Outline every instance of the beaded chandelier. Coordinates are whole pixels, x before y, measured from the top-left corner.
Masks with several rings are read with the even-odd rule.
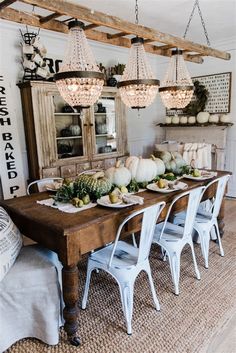
[[[136,37],[131,40],[131,47],[129,59],[120,82],[119,82],[117,86],[120,92],[122,101],[129,107],[139,109],[144,108],[150,105],[154,100],[158,91],[158,87],[160,83],[158,79],[154,79],[151,69],[147,61],[145,52],[143,44],[144,42],[143,38]]]
[[[171,109],[180,109],[186,107],[189,103],[193,95],[194,87],[193,83],[184,61],[181,50],[177,49],[172,51],[172,55],[170,61],[164,80],[161,83],[159,90],[162,101],[166,108]]]
[[[155,80],[151,68],[147,60],[145,50],[143,45],[144,41],[143,38],[136,37],[131,40],[131,46],[128,63],[127,64],[120,82],[119,82],[117,86],[120,92],[122,101],[129,107],[135,109],[139,109],[144,108],[148,106],[153,102],[158,91],[158,87],[160,83],[156,78]],[[136,18],[136,24],[138,24],[138,5],[136,0],[135,8]]]
[[[64,61],[59,72],[54,75],[55,81],[60,94],[69,105],[75,107],[87,108],[95,103],[101,94],[104,82],[104,76],[101,72],[96,64],[95,59],[87,41],[83,28],[84,28],[84,24],[76,20],[69,22],[69,37]]]

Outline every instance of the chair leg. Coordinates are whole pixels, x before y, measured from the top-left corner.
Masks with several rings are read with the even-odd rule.
[[[133,232],[132,235],[133,246],[137,248],[137,244],[136,240],[135,235]]]
[[[134,282],[124,282],[126,283],[121,283],[119,284],[121,299],[122,303],[123,311],[125,318],[127,329],[127,334],[130,335],[132,334],[132,328],[131,324],[133,311],[133,298]]]
[[[209,251],[210,233],[206,231],[201,231],[197,232],[199,233],[201,249],[205,264],[205,268],[208,269],[208,261]]]
[[[151,274],[151,270],[149,262],[148,265],[146,268],[146,273],[147,271],[149,281],[152,294],[154,303],[155,306],[157,311],[160,311],[160,306],[157,296],[153,281],[152,275]]]
[[[179,286],[180,268],[180,254],[176,252],[172,252],[174,253],[168,253],[168,257],[170,265],[171,272],[173,284],[174,284],[174,293],[177,295],[179,295]]]
[[[220,251],[220,255],[223,257],[224,255],[224,251],[222,245],[220,234],[219,229],[217,221],[214,225],[216,230],[217,237],[219,244]]]
[[[194,265],[195,272],[196,276],[196,277],[199,281],[201,278],[197,263],[194,249],[193,243],[192,240],[189,244],[191,248],[193,261]]]
[[[91,274],[94,268],[89,269],[88,267],[87,273],[85,286],[84,291],[82,302],[81,308],[84,309],[86,309],[88,296],[89,288],[90,284]]]

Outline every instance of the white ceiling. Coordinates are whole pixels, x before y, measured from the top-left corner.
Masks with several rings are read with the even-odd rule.
[[[195,0],[139,0],[139,23],[157,29],[163,32],[179,36],[183,36],[184,31],[188,21]],[[236,0],[199,0],[200,5],[210,40],[212,44],[216,43],[220,41],[224,41],[229,38],[236,37]],[[135,0],[72,0],[76,3],[112,15],[120,17],[131,22],[135,22],[134,10]],[[186,38],[199,43],[206,44],[205,38],[199,15],[196,8],[187,37]]]

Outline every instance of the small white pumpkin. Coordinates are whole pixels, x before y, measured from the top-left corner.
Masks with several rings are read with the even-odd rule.
[[[130,183],[131,179],[131,173],[126,167],[121,165],[121,161],[117,161],[117,162],[115,166],[110,168],[105,171],[105,175],[112,183],[113,184],[117,186],[126,186]]]
[[[153,160],[149,159],[144,159],[141,157],[133,156],[129,156],[131,157],[128,157],[125,164],[126,168],[128,168],[131,173],[132,178],[133,178],[138,182],[148,182],[154,179],[157,175],[157,168],[156,164]]]
[[[188,124],[195,124],[196,122],[196,117],[194,116],[189,116],[188,119]]]
[[[200,124],[207,123],[209,120],[210,115],[209,112],[199,112],[197,115],[197,122]]]
[[[219,115],[215,114],[211,114],[209,118],[209,122],[212,123],[218,123],[219,121]]]
[[[172,118],[170,116],[166,116],[165,119],[165,123],[167,124],[171,124],[172,122]]]
[[[158,158],[157,158],[153,155],[151,155],[151,159],[156,163],[157,169],[157,174],[156,174],[157,176],[162,175],[165,173],[165,165],[162,159]]]
[[[172,118],[172,123],[175,124],[179,124],[179,117],[176,115],[175,114]]]
[[[220,117],[220,122],[225,123],[230,123],[231,121],[231,116],[226,114],[222,115]]]
[[[180,123],[183,124],[187,124],[188,120],[187,116],[181,116],[180,119]]]

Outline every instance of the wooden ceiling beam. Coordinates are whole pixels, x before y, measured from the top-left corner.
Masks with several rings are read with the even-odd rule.
[[[124,32],[118,32],[120,33],[110,34],[108,32],[107,37],[109,39],[113,39],[117,38],[122,37],[129,34],[130,33]]]
[[[99,25],[93,24],[88,24],[90,25],[86,25],[84,28],[85,32],[86,31],[99,27]]]
[[[27,13],[16,10],[9,8],[4,8],[0,13],[0,17],[6,20],[12,21],[23,24],[26,24],[30,26],[44,28],[42,29],[50,30],[63,33],[68,33],[68,26],[64,23],[60,21],[56,20],[51,20],[50,22],[42,23],[40,22],[40,18],[34,14]],[[111,40],[107,38],[107,33],[90,29],[86,33],[86,38],[107,44],[119,46],[128,48],[132,45],[130,39],[122,37],[118,38],[115,38]],[[171,56],[171,51],[166,49],[160,49],[160,46],[147,45],[145,45],[145,50],[149,53],[157,55],[162,55],[167,57]],[[186,55],[185,58],[187,60],[196,63],[201,63],[204,61],[200,56],[196,57],[191,57],[190,55]]]
[[[51,21],[51,20],[61,16],[59,13],[55,12],[56,13],[53,13],[45,17],[40,18],[40,23],[45,23]]]
[[[4,8],[9,6],[18,0],[3,0],[0,4],[0,10],[4,9]]]
[[[98,11],[92,10],[88,8],[67,0],[21,0],[22,2],[40,7],[51,11],[60,13],[64,15],[73,16],[73,17],[106,27],[115,29],[121,32],[125,31],[125,32],[133,34],[143,38],[149,39],[183,49],[199,53],[199,54],[218,58],[228,60],[230,59],[230,54],[219,50],[178,37],[144,26],[135,24],[121,19]]]

